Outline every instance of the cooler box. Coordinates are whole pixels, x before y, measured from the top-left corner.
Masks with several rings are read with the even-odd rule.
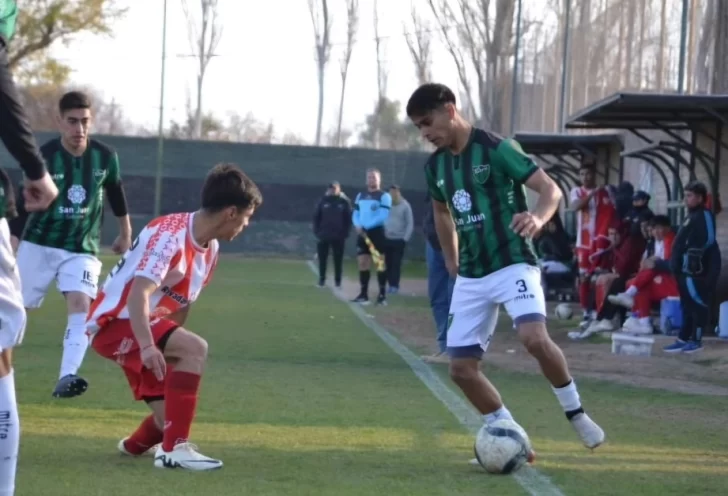
[[[682,316],[679,297],[669,297],[662,300],[660,304],[660,331],[666,335],[677,335],[682,324]]]

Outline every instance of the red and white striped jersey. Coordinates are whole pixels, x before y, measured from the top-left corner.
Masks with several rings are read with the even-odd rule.
[[[202,289],[209,283],[218,260],[219,248],[217,240],[211,241],[206,249],[202,247],[192,238],[193,213],[180,213],[162,216],[151,221],[140,233],[130,248],[108,275],[96,299],[92,304],[87,319],[88,334],[92,336],[112,320],[129,318],[127,299],[134,278],[140,276],[151,280],[158,285],[149,300],[151,318],[158,318],[175,312],[187,306],[197,299]]]
[[[597,238],[608,236],[608,230],[616,214],[616,210],[612,199],[607,188],[601,186],[590,200],[585,208],[576,213],[577,221],[577,235],[576,248],[592,249],[594,243]],[[570,202],[574,202],[586,197],[592,190],[582,187],[574,187],[570,193]]]

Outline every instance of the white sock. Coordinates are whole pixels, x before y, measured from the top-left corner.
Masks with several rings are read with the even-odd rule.
[[[9,375],[0,378],[0,496],[13,496],[15,487],[15,479],[19,447],[20,431],[18,412],[15,392],[14,375],[12,370]]]
[[[577,410],[581,408],[580,397],[573,379],[566,386],[559,388],[552,387],[553,390],[558,400],[565,412]]]
[[[651,323],[651,318],[649,317],[640,317],[639,319],[639,323],[643,325],[648,325],[648,327]]]
[[[504,406],[502,406],[497,410],[488,414],[483,415],[483,418],[486,424],[489,424],[501,419],[514,420],[509,410]]]
[[[86,332],[86,313],[68,314],[68,324],[63,343],[63,352],[59,379],[70,374],[76,374],[82,364],[89,342]]]
[[[633,297],[638,293],[638,289],[634,286],[630,286],[625,292],[626,295]]]

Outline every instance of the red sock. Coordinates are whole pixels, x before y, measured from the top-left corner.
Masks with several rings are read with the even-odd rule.
[[[144,419],[135,432],[125,441],[124,446],[127,451],[134,455],[140,455],[147,451],[148,449],[161,442],[163,438],[163,433],[156,424],[152,414]]]
[[[171,451],[176,444],[187,442],[192,422],[194,418],[201,376],[193,373],[173,371],[166,380],[165,393],[165,427],[163,437],[163,449],[167,452]]]
[[[579,298],[580,304],[583,310],[587,310],[590,309],[590,292],[591,286],[590,281],[586,280],[579,283]]]

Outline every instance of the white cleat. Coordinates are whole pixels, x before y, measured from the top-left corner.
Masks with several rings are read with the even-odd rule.
[[[605,433],[589,416],[584,413],[579,413],[570,420],[573,427],[581,439],[585,447],[593,450],[602,444],[605,440]]]
[[[160,468],[180,468],[193,471],[206,471],[218,469],[223,466],[223,462],[203,455],[197,451],[197,446],[190,443],[180,443],[175,446],[171,452],[165,452],[160,444],[157,450],[154,462],[155,467]]]
[[[125,448],[125,442],[129,439],[128,437],[119,441],[118,446],[117,446],[120,453],[126,456],[136,457],[143,456],[149,456],[154,455],[157,449],[160,445],[158,444],[153,446],[148,449],[143,453],[139,455],[131,453]]]
[[[626,293],[619,293],[615,295],[608,295],[608,301],[616,305],[621,306],[628,309],[632,308],[634,304],[634,297]]]

